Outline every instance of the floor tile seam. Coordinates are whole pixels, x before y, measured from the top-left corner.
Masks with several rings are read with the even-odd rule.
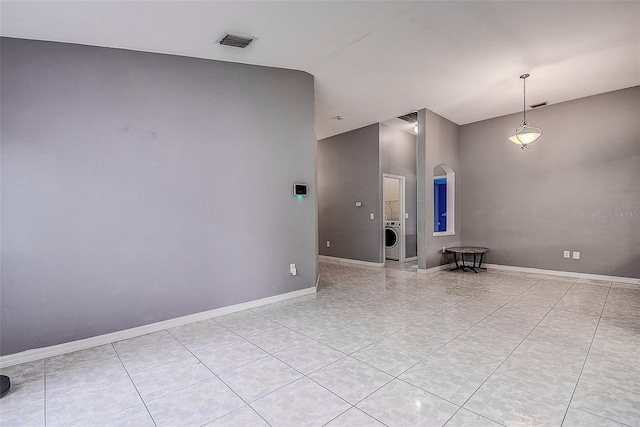
[[[598,314],[598,315],[591,314],[592,312],[581,311],[569,308],[562,307],[558,307],[558,311],[559,310],[572,313],[579,314],[591,317],[598,317],[596,318],[602,317],[602,316]]]
[[[311,374],[303,376],[313,382],[327,391],[333,395],[337,397],[349,405],[353,408],[367,398],[383,387],[390,383],[395,378],[393,378],[374,390],[374,391],[370,393],[364,398],[358,401],[357,403],[353,404],[337,394],[313,378],[309,377]],[[318,370],[314,371],[315,372]]]
[[[246,405],[249,406],[257,413],[257,411],[252,407],[251,407],[250,402],[249,402],[245,399],[237,392],[222,378],[214,373],[214,374],[219,381],[229,390],[237,397]],[[220,418],[227,415],[234,411],[231,411],[225,414],[224,414],[217,418],[216,419]],[[214,419],[207,422],[206,421],[205,425],[216,420]],[[261,398],[256,399],[257,400]]]
[[[412,387],[414,387],[430,395],[438,398],[439,399],[446,401],[446,402],[456,406],[458,410],[462,408],[462,406],[444,397],[440,396],[433,392],[425,389],[420,386],[415,385],[401,378],[397,377],[396,379]]]
[[[183,343],[168,330],[166,330],[175,340],[193,356],[197,359],[204,364],[201,359],[196,356],[195,352],[197,350],[193,350]],[[246,343],[256,346],[251,341],[239,334],[223,326],[229,332],[235,335]],[[216,349],[221,349],[232,346],[237,345],[237,343],[227,343],[229,344],[224,344],[219,347],[216,347]],[[167,363],[157,366],[162,366],[168,363],[173,363],[168,361]],[[186,359],[189,356],[185,356]],[[175,360],[181,360],[181,358]],[[206,348],[208,347],[203,347]]]
[[[602,319],[602,314],[606,306],[606,299],[602,309],[601,315],[595,328],[594,329],[592,338],[584,361],[583,362],[579,375],[573,390],[566,410],[565,411],[561,425],[564,424],[567,415],[572,403],[579,383],[585,368],[588,358],[590,352],[598,330],[598,328]],[[611,287],[610,286],[607,295],[607,300],[611,291]]]
[[[625,358],[625,361],[622,361],[616,360],[612,362],[616,365],[620,365],[623,367],[627,367],[638,372],[640,375],[640,366],[636,364],[637,365],[627,363]],[[603,357],[608,361],[611,359],[608,357]],[[633,393],[639,394],[640,392],[635,392]],[[587,379],[587,380],[592,381],[594,380],[591,380]]]
[[[618,316],[604,315],[600,317],[607,319],[622,320],[634,320],[640,322],[640,315],[624,316]]]
[[[137,404],[129,406],[125,408],[120,409],[116,412],[103,412],[87,416],[74,418],[70,419],[66,419],[59,425],[63,426],[70,422],[86,420],[84,421],[91,421],[102,418],[117,415],[136,407],[140,405],[138,402]],[[157,426],[157,425],[151,414],[146,406],[145,402],[142,402],[153,423]],[[45,417],[45,427],[47,422]]]
[[[217,377],[220,378],[220,375],[222,375],[226,373],[245,366],[252,363],[259,361],[266,358],[270,356],[273,357],[276,357],[272,355],[267,353],[268,354],[262,355],[258,358],[241,364],[217,373],[211,368],[203,361],[201,359],[194,355],[203,366],[204,366],[212,373]]]
[[[238,411],[242,409],[246,406],[247,407],[251,409],[251,411],[261,418],[265,423],[266,425],[271,427],[273,425],[267,421],[262,415],[249,404],[245,402],[245,406],[241,407],[234,410],[209,421],[199,427],[205,427],[209,424],[220,419],[229,415],[234,412]]]
[[[451,340],[427,356],[427,358],[447,345],[460,337],[478,325],[498,311],[507,305],[514,300],[510,300],[499,307],[491,313],[486,316],[461,333]],[[476,348],[480,348],[480,347],[473,344],[466,344]],[[407,370],[402,373],[409,371]],[[414,364],[412,367],[415,366]]]
[[[533,395],[551,402],[568,407],[571,401],[563,401],[557,400],[551,397],[544,396],[540,394],[533,392],[529,391],[529,390],[516,385],[509,386],[509,387],[522,392]],[[508,381],[500,378],[501,374],[495,372],[491,374],[494,380],[503,381]],[[552,373],[556,372],[561,374],[561,372],[550,369],[548,370]],[[578,380],[576,379],[575,383],[577,384]]]
[[[48,426],[47,425],[47,358],[43,358],[42,361],[43,389],[43,415],[44,427]],[[113,349],[113,345],[112,346]]]
[[[412,326],[414,326],[432,317],[445,311],[454,306],[459,304],[468,299],[470,298],[468,297],[458,302],[452,304],[438,311],[431,313],[431,314],[424,317],[417,321],[405,326],[398,330],[392,333],[391,333],[380,340],[378,341],[380,341],[403,331]]]
[[[277,388],[257,397],[250,401],[249,401],[241,396],[228,384],[221,378],[219,379],[230,389],[248,405],[257,412],[258,411],[253,408],[252,404],[280,390],[307,377],[298,371],[296,371],[302,375],[290,381],[285,384],[278,387]],[[345,400],[342,397],[341,400]],[[336,393],[331,393],[334,394]]]
[[[354,408],[354,406],[351,407],[340,413],[331,419],[327,422],[321,425],[323,426],[323,427],[329,424],[341,416],[348,411]]]
[[[68,394],[72,392],[80,392],[97,386],[98,385],[103,385],[108,383],[109,381],[105,379],[104,383],[101,382],[97,384],[93,383],[80,389],[63,392],[59,395],[63,396]],[[128,379],[133,383],[130,374],[127,369],[120,357],[117,351],[113,345],[115,343],[109,343],[108,345],[112,346],[120,364],[119,366],[123,369]],[[44,388],[44,397],[46,403],[47,399],[47,387],[46,387],[48,380],[47,381],[46,364],[46,358],[45,363],[44,383],[45,387]],[[58,396],[51,398],[57,398]]]
[[[317,344],[326,346],[338,351],[347,355],[351,354],[352,353],[347,353],[342,350],[336,348],[320,341],[316,338],[310,336],[305,333],[298,331],[289,326],[283,325],[282,326],[311,340],[317,343]],[[274,355],[280,351],[284,350],[280,350],[274,353],[269,353],[268,351],[269,354]],[[289,349],[294,348],[297,346],[293,346],[286,349]],[[261,349],[265,352],[267,350]],[[249,342],[254,345],[256,344],[254,344],[247,340]],[[354,351],[359,351],[359,349]],[[302,347],[304,346],[299,346]]]
[[[388,427],[388,425],[379,420],[378,419],[352,404],[351,408],[349,408],[327,422],[327,423],[323,424],[323,427],[328,425],[332,422],[336,420],[338,418],[343,415],[350,410],[355,410],[359,411],[366,416],[367,416],[375,420],[385,427]]]
[[[555,405],[559,405],[564,406],[568,408],[570,404],[557,401],[533,392],[524,389],[519,387],[509,385],[508,388],[536,398]],[[478,390],[485,383],[490,379],[488,378],[481,386],[476,389],[470,398],[466,400],[462,406],[463,408]],[[490,375],[493,376],[493,374]],[[498,378],[493,378],[496,379]]]
[[[465,330],[456,336],[425,356],[415,363],[400,373],[396,376],[397,380],[402,375],[406,373],[413,368],[424,361],[429,358],[435,353],[442,349],[468,331],[476,325],[477,323]],[[393,376],[391,373],[385,372],[386,373]]]
[[[341,350],[331,346],[328,344],[320,343],[335,349],[335,350],[340,351],[350,356],[351,356],[355,353],[365,349],[374,345],[398,333],[407,328],[423,321],[428,318],[433,316],[453,306],[458,304],[465,300],[461,300],[461,301],[453,304],[439,311],[428,316],[424,319],[418,321],[412,324],[402,328],[399,330],[391,333],[373,342],[350,353],[346,353]]]
[[[608,383],[595,380],[594,379],[584,378],[584,381],[597,384],[603,386],[621,391],[622,392],[634,395],[640,400],[640,391],[635,391],[629,390],[616,384]]]
[[[271,351],[269,351],[258,344],[251,341],[249,341],[249,343],[257,347],[261,350],[270,355],[275,356],[275,354],[283,351],[290,350],[296,348],[300,348],[304,347],[304,345],[299,343],[294,343],[286,346],[277,350]],[[312,339],[312,338],[305,336],[307,335],[300,334],[302,335],[306,338],[308,339]],[[266,344],[261,344],[264,345]]]
[[[587,413],[594,416],[613,422],[622,426],[629,427],[634,427],[634,426],[627,424],[623,422],[619,421],[594,413],[589,410],[585,409],[571,408],[570,404],[567,413],[569,409],[571,409]],[[563,419],[561,426],[564,424],[565,419]]]
[[[346,402],[355,407],[362,402],[379,390],[398,378],[384,371],[358,359],[353,358],[355,361],[360,362],[390,377],[392,377],[382,385],[378,387],[373,391],[357,402],[353,404]],[[333,394],[338,395],[335,393],[313,378],[309,376],[316,372],[333,364],[339,361],[335,361],[330,364],[311,373],[305,376],[309,379],[316,383],[327,390]],[[339,396],[341,399],[346,401],[347,400]]]
[[[124,368],[129,377],[133,376],[150,371],[150,370],[159,368],[163,367],[172,363],[179,362],[194,356],[192,352],[187,349],[190,353],[190,355],[186,355],[169,361],[163,362],[157,365],[149,366],[141,370],[133,372],[129,371],[125,364]]]
[[[211,380],[213,378],[208,378],[191,385],[162,396],[151,400],[148,402],[151,403],[156,400],[169,396],[172,394],[190,387],[203,383],[203,382]],[[237,408],[233,410],[225,413],[214,419],[209,420],[200,425],[203,427],[210,423],[231,413],[242,408]],[[225,387],[226,387],[233,393],[241,400],[242,400],[245,405],[249,404],[240,396],[228,385],[220,378],[216,376],[216,378],[223,383]],[[153,423],[157,427],[157,423],[156,423],[154,418],[151,416]],[[146,408],[146,401],[145,406]]]
[[[16,407],[9,410],[5,411],[0,410],[0,421],[2,421],[2,416],[5,415],[9,414],[12,412],[23,410],[30,405],[21,405]],[[45,426],[46,424],[46,412],[44,406],[44,400],[41,407],[39,404],[40,402],[36,403],[40,406],[39,410],[42,411],[43,419],[44,421],[45,419]],[[37,404],[32,402],[32,406],[35,406]]]
[[[488,420],[500,426],[507,427],[506,425],[500,422],[494,420],[484,415],[478,413],[470,409],[460,406],[452,416],[444,423],[442,427],[446,427],[447,423],[448,423],[454,418],[456,414],[462,410],[468,411],[478,416]]]
[[[138,396],[154,425],[157,426],[156,422],[148,408],[147,403],[143,398],[134,381],[131,377],[131,375],[127,369],[120,355],[115,347],[114,343],[110,343],[112,347],[124,369],[128,377]]]
[[[637,312],[640,308],[640,304],[636,305],[620,305],[612,306],[614,305],[604,307],[606,312],[607,311],[618,312],[624,311],[633,312]]]
[[[133,379],[132,382],[141,399],[145,403],[145,407],[147,402],[150,403],[158,399],[163,398],[193,386],[195,386],[201,383],[212,379],[217,377],[216,373],[212,373],[213,376],[207,378],[201,379],[193,383],[186,385],[182,386],[179,388],[174,389],[170,392],[160,395],[154,397],[149,399],[145,399],[139,391],[137,386]],[[203,364],[203,366],[207,366]]]
[[[492,372],[478,387],[463,404],[462,406],[466,405],[473,397],[478,390],[487,382],[514,353],[522,344],[537,327],[547,316],[553,309],[557,303],[552,308],[547,311],[547,313],[522,340]],[[539,397],[545,398],[532,393],[526,392]],[[570,404],[571,400],[570,399],[567,409]],[[566,417],[566,410],[565,415]],[[576,383],[577,386],[577,380]]]
[[[275,327],[270,329],[261,330],[254,332],[249,333],[249,334],[245,333],[237,332],[232,329],[225,326],[222,327],[224,327],[229,331],[239,336],[244,339],[247,339],[273,330],[276,329]],[[271,321],[273,323],[278,326],[282,326],[281,325],[275,322]]]
[[[44,398],[27,401],[26,402],[21,400],[20,403],[16,403],[14,407],[8,407],[11,409],[4,409],[4,405],[0,405],[0,415],[19,409],[30,406],[40,405],[45,403],[46,399],[46,394]],[[7,394],[2,397],[6,398],[13,393],[18,391],[15,390],[10,390]]]
[[[315,369],[312,371],[306,374],[297,369],[296,368],[285,361],[279,358],[275,355],[272,356],[276,358],[281,362],[300,373],[302,375],[306,377],[315,373],[322,369],[323,369],[348,357],[351,358],[349,355],[341,351],[337,350],[335,351],[341,352],[343,356],[333,361],[332,361],[325,365]]]

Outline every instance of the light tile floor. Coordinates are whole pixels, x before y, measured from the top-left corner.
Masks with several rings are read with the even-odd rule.
[[[417,275],[414,263],[402,266],[392,263],[384,269],[321,262],[321,285],[318,293],[82,351],[6,368],[14,388],[0,400],[0,426],[384,426],[640,426],[640,286],[492,270],[478,274],[446,271]]]

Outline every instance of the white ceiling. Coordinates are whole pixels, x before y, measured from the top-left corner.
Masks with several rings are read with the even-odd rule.
[[[495,2],[311,1],[229,1],[0,1],[0,32],[3,36],[66,42],[172,54],[301,70],[316,77],[316,134],[321,138],[378,122],[425,107],[459,124],[464,124],[519,111],[522,107],[522,73],[531,73],[527,83],[527,105],[543,102],[556,103],[613,90],[640,85],[640,2],[588,2],[566,1]],[[257,37],[253,44],[243,50],[216,45],[226,32]]]

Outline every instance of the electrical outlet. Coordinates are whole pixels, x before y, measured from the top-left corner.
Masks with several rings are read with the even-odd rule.
[[[574,251],[573,254],[573,259],[575,260],[579,260],[580,258],[580,252],[578,251]]]
[[[332,246],[331,245],[330,241],[326,241],[326,246],[328,247]]]
[[[295,263],[291,263],[293,264],[290,264],[290,273],[292,276],[296,276],[297,275],[297,271]]]
[[[566,259],[570,258],[570,251],[566,250],[564,252],[564,258],[568,258]]]
[[[370,213],[370,219],[373,220],[375,219],[375,217],[374,213]]]

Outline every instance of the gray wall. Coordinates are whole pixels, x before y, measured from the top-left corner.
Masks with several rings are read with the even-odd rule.
[[[314,286],[317,263],[316,141],[314,135],[314,77],[301,72],[122,50],[2,38],[1,53],[1,123],[2,141],[1,354],[6,354],[75,340]],[[299,201],[291,194],[294,181],[310,183],[310,196]],[[297,263],[298,277],[289,276],[289,263]]]
[[[329,256],[378,263],[383,262],[382,223],[382,183],[379,157],[379,123],[324,139],[318,141],[318,218],[319,254]],[[375,220],[369,220],[370,212],[375,214]],[[361,207],[354,206],[356,201],[363,202]],[[326,246],[327,241],[331,241],[331,247]]]
[[[521,120],[521,113],[461,126],[462,177],[460,195],[462,202],[462,244],[488,246],[491,250],[488,259],[490,263],[555,270],[640,278],[640,136],[640,87],[627,89],[554,105],[528,112],[527,117],[532,124],[543,128],[544,136],[528,150],[522,150],[507,140]],[[563,259],[563,250],[581,251],[581,260]]]
[[[430,268],[438,266],[449,261],[443,257],[442,246],[450,247],[459,245],[461,237],[461,212],[466,206],[461,202],[459,177],[460,173],[460,126],[429,110],[426,110],[426,166],[425,170],[426,182],[425,186],[426,190],[426,216],[425,220],[426,228],[426,266],[421,268]],[[455,235],[439,236],[433,236],[434,210],[434,199],[433,188],[434,168],[443,163],[448,165],[454,170],[456,177],[455,210]]]
[[[416,199],[417,191],[416,166],[416,136],[400,130],[396,129],[384,124],[380,124],[380,165],[382,173],[405,176],[405,211],[409,213],[409,217],[405,222],[405,237],[406,257],[413,257],[417,256],[417,203]]]

